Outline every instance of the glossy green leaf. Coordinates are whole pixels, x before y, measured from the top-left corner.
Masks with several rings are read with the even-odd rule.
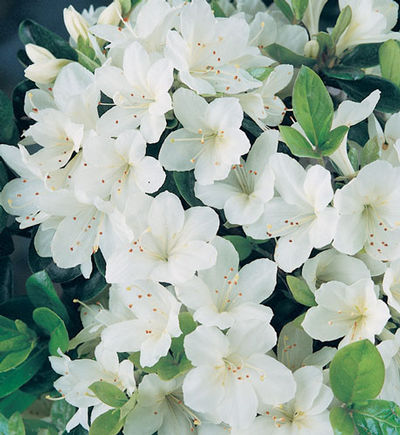
[[[378,159],[379,159],[379,153],[380,149],[378,141],[376,137],[369,139],[368,142],[362,148],[360,155],[360,161],[361,167],[362,167]]]
[[[284,141],[289,148],[293,155],[300,157],[305,157],[318,158],[319,154],[315,151],[310,143],[300,132],[293,128],[288,126],[284,126],[280,125],[279,128],[281,134]]]
[[[70,59],[76,61],[78,60],[75,50],[61,37],[32,20],[27,19],[22,22],[19,27],[19,36],[24,45],[32,43],[48,49],[57,59]]]
[[[382,77],[389,80],[397,86],[400,86],[400,45],[394,40],[389,40],[382,44],[379,50],[379,58]]]
[[[249,133],[256,138],[262,134],[263,130],[251,119],[245,116],[243,119],[241,127],[244,130]]]
[[[34,419],[25,419],[24,421],[25,425],[26,435],[59,435],[57,430],[55,426],[52,424],[42,420]]]
[[[12,263],[9,257],[0,258],[0,303],[2,303],[9,299],[12,293],[14,283],[13,276],[13,268]]]
[[[324,84],[319,76],[314,71],[304,65],[300,70],[293,89],[293,107],[295,116],[312,144],[316,146],[323,143],[328,139],[333,117],[333,104],[330,96]]]
[[[290,64],[299,69],[302,65],[306,65],[311,67],[315,65],[316,60],[311,58],[300,55],[283,46],[274,43],[264,48],[262,52],[269,57],[283,64]]]
[[[50,340],[48,345],[49,349],[51,355],[58,356],[58,348],[64,353],[68,348],[69,340],[68,333],[66,329],[65,325],[61,318],[53,311],[46,307],[42,307],[34,309],[32,316],[36,324],[44,330],[50,336]]]
[[[349,25],[351,21],[352,16],[352,12],[351,8],[348,4],[346,7],[342,9],[337,20],[335,25],[331,33],[332,38],[335,43],[337,43],[342,34],[343,34]]]
[[[15,412],[9,419],[8,424],[8,434],[11,435],[25,435],[25,427],[20,413],[19,412]]]
[[[301,21],[308,6],[309,0],[292,0],[292,5],[293,11],[297,20],[300,21]]]
[[[0,399],[15,391],[30,380],[39,370],[48,357],[48,353],[47,346],[42,344],[42,345],[36,347],[28,358],[23,363],[12,369],[6,372],[0,373]]]
[[[3,435],[8,435],[8,420],[4,416],[0,414],[0,434]]]
[[[196,206],[201,206],[204,204],[194,195],[194,188],[195,180],[193,171],[185,171],[183,172],[173,172],[173,177],[177,188],[180,194],[187,203],[189,205],[193,207]]]
[[[103,277],[105,277],[106,269],[106,262],[100,250],[98,250],[93,256],[96,267]]]
[[[331,155],[332,153],[336,151],[341,144],[343,140],[349,129],[347,126],[339,126],[334,129],[330,131],[328,139],[318,147],[318,149],[322,155],[327,156]]]
[[[0,143],[9,144],[17,144],[19,139],[19,135],[14,118],[12,103],[4,92],[0,90]]]
[[[368,75],[359,80],[353,81],[337,80],[339,85],[348,95],[352,99],[358,102],[362,101],[366,97],[375,90],[378,89],[381,91],[381,95],[375,110],[390,113],[394,113],[400,111],[400,88],[398,87],[390,81],[380,77],[371,75]]]
[[[5,417],[9,418],[13,412],[17,411],[22,413],[36,400],[36,396],[22,391],[18,390],[13,393],[0,400],[0,413],[4,415]]]
[[[354,435],[354,425],[351,417],[348,410],[344,408],[339,407],[335,407],[331,409],[329,417],[334,433],[334,435]]]
[[[353,403],[365,401],[376,397],[379,393],[383,385],[385,373],[384,363],[380,354],[376,348],[369,340],[365,339],[350,344],[342,348],[337,352],[330,365],[330,381],[331,387],[336,397],[343,402],[348,403]]]
[[[39,371],[26,383],[21,387],[21,390],[26,393],[38,396],[45,392],[51,392],[53,389],[53,384],[59,376],[51,367],[48,357],[41,367]],[[47,349],[47,355],[48,353],[48,347]]]
[[[332,68],[322,70],[327,77],[338,79],[347,80],[353,81],[351,80],[359,80],[365,76],[365,72],[362,69],[349,66],[339,65]]]
[[[345,53],[344,57],[341,59],[341,63],[344,65],[356,67],[361,68],[366,68],[374,66],[379,64],[379,49],[382,43],[372,43],[368,44],[362,44],[357,46],[351,50]]]
[[[294,19],[294,14],[289,4],[284,0],[274,0],[274,2],[276,5],[281,11],[289,21],[291,23],[293,23]]]
[[[63,288],[67,294],[71,295],[71,299],[76,298],[83,302],[87,302],[96,298],[106,289],[108,285],[103,275],[96,269],[94,269],[88,280],[82,277],[77,278],[73,281],[63,284]]]
[[[240,261],[244,260],[251,254],[252,250],[252,245],[250,241],[244,237],[236,235],[227,235],[229,236],[224,236],[225,239],[231,242],[238,253],[239,255],[239,259]]]
[[[301,304],[309,307],[317,305],[315,301],[315,297],[309,288],[306,282],[301,278],[296,277],[291,275],[287,275],[286,280],[290,290],[295,300]]]
[[[360,435],[398,435],[400,432],[400,408],[396,403],[383,400],[370,400],[366,405],[356,405],[354,408],[352,413],[355,424]]]
[[[115,435],[119,432],[123,425],[123,421],[120,420],[120,409],[113,409],[106,412],[95,419],[91,426],[89,431],[89,435]]]
[[[335,53],[335,44],[330,34],[326,32],[319,32],[316,36],[316,37],[319,47],[318,57],[323,63],[327,63],[327,62]]]
[[[67,311],[57,294],[50,278],[46,271],[40,271],[30,276],[26,282],[26,288],[28,296],[35,307],[46,307],[53,311],[67,323],[69,323],[69,316]]]
[[[108,383],[104,381],[98,381],[91,384],[89,388],[97,397],[99,399],[105,404],[114,408],[121,408],[128,400],[126,394],[113,384]]]

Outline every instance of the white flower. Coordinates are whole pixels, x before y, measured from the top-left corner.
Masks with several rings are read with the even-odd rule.
[[[69,34],[74,41],[77,42],[80,36],[84,39],[88,39],[88,23],[82,15],[76,11],[74,7],[71,5],[67,8],[65,8],[63,12],[64,16],[64,22]]]
[[[209,4],[204,0],[195,0],[189,3],[185,4],[180,15],[180,33],[171,30],[167,35],[165,54],[172,62],[174,66],[179,72],[179,79],[185,84],[200,94],[214,94],[218,92],[233,94],[261,86],[260,82],[252,77],[240,64],[242,58],[259,56],[259,49],[248,46],[249,28],[243,17],[236,16],[220,20],[215,18]],[[265,65],[270,65],[270,59],[265,58]]]
[[[235,321],[257,319],[268,323],[272,317],[272,312],[270,308],[259,304],[273,293],[276,282],[276,264],[267,259],[258,259],[246,265],[239,271],[239,256],[231,243],[217,236],[211,244],[217,248],[217,262],[212,268],[198,272],[198,276],[175,287],[177,296],[189,309],[194,310],[194,319],[207,326],[218,326],[221,330],[232,326]]]
[[[95,71],[96,83],[107,96],[113,99],[116,106],[107,111],[100,119],[98,125],[98,131],[105,136],[116,136],[126,130],[140,127],[140,131],[147,142],[152,143],[157,142],[166,126],[165,113],[172,108],[170,96],[168,92],[173,82],[173,69],[169,61],[164,58],[153,60],[139,42],[134,42],[125,50],[123,60],[123,69],[118,68],[107,64]]]
[[[384,400],[394,401],[396,403],[400,403],[400,330],[397,330],[395,336],[387,331],[384,331],[385,338],[377,347],[377,348],[381,355],[385,366],[385,379],[384,384],[378,398]]]
[[[101,12],[96,22],[100,25],[118,25],[118,24],[121,20],[122,13],[121,8],[121,4],[119,0],[114,0],[110,5],[103,10]]]
[[[390,265],[386,270],[383,278],[382,287],[384,292],[388,297],[388,305],[395,309],[400,314],[400,258],[399,260],[393,261]]]
[[[178,197],[168,192],[163,192],[156,197],[147,209],[140,209],[135,212],[141,215],[133,231],[136,237],[130,244],[122,244],[108,260],[106,276],[109,282],[122,283],[128,284],[138,279],[150,279],[163,282],[175,283],[191,279],[195,271],[210,268],[216,261],[216,249],[208,243],[215,237],[219,223],[216,213],[208,207],[192,207],[185,212]]]
[[[333,398],[333,394],[330,388],[324,385],[322,371],[316,367],[309,366],[300,368],[293,374],[296,382],[296,393],[295,398],[288,402],[274,407],[266,407],[261,411],[262,416],[257,418],[255,423],[249,429],[249,433],[259,435],[268,433],[270,435],[333,435],[333,430],[329,418],[328,408]]]
[[[244,132],[240,130],[243,117],[243,112],[237,99],[231,98],[218,98],[208,104],[205,99],[186,89],[180,88],[173,94],[173,103],[175,115],[184,128],[172,132],[165,140],[160,150],[159,159],[164,168],[168,170],[186,171],[194,168],[197,181],[201,184],[211,184],[216,180],[226,179],[232,165],[240,163],[240,156],[248,152],[251,144]]]
[[[145,366],[153,366],[163,356],[167,354],[171,344],[171,338],[181,335],[178,316],[181,305],[170,292],[161,285],[151,281],[137,281],[129,286],[118,286],[116,290],[122,303],[128,307],[136,318],[115,323],[105,328],[102,333],[102,342],[106,348],[118,352],[133,352],[140,351],[140,365]]]
[[[136,384],[133,369],[133,364],[127,359],[119,363],[118,356],[115,352],[107,351],[101,344],[95,348],[95,354],[96,360],[80,359],[71,361],[69,357],[63,354],[59,357],[53,356],[49,357],[50,362],[52,367],[55,372],[61,375],[54,383],[54,387],[65,399],[69,403],[79,409],[67,425],[66,429],[69,431],[79,424],[83,424],[86,429],[89,429],[87,422],[87,413],[89,407],[94,407],[91,417],[92,421],[99,415],[105,412],[110,408],[102,402],[89,390],[89,386],[93,383],[99,381],[104,381],[113,384],[130,396],[136,388]]]
[[[256,320],[243,322],[237,322],[225,335],[215,327],[200,326],[193,332],[185,337],[184,344],[186,355],[195,367],[186,375],[183,385],[184,400],[186,404],[195,410],[208,413],[215,418],[236,428],[246,428],[251,424],[255,417],[260,404],[277,404],[289,400],[294,396],[295,384],[293,377],[289,369],[265,353],[273,347],[276,341],[276,333],[270,325]]]
[[[278,153],[270,157],[270,165],[275,175],[275,187],[280,195],[265,204],[263,215],[253,224],[244,227],[245,232],[252,237],[261,240],[272,237],[280,237],[277,243],[275,251],[275,260],[280,268],[289,272],[302,265],[310,255],[313,247],[320,248],[330,243],[335,231],[337,219],[337,211],[328,206],[334,196],[329,172],[319,165],[311,166],[307,171],[295,160],[284,154]]]
[[[183,397],[181,388],[182,384],[182,377],[166,381],[161,380],[156,374],[149,374],[144,377],[139,386],[137,398],[138,402],[133,411],[128,414],[124,427],[124,434],[129,435],[151,435],[156,432],[165,435],[189,435],[197,433],[196,429],[202,422],[196,415],[183,401]]]
[[[311,291],[314,292],[324,283],[331,281],[338,281],[348,285],[350,285],[363,278],[370,278],[371,275],[365,263],[359,259],[340,253],[333,249],[328,249],[328,250],[321,252],[314,257],[307,260],[304,264],[302,271],[302,275]]]
[[[398,209],[400,198],[400,168],[394,168],[387,162],[379,160],[369,164],[361,169],[356,178],[335,193],[334,205],[339,213],[339,220],[333,246],[339,251],[351,255],[355,254],[364,247],[367,253],[374,258],[381,260],[394,260],[400,256],[400,213]]]
[[[379,148],[379,154],[381,159],[389,162],[394,166],[400,166],[400,112],[392,115],[390,117],[385,123],[384,132],[382,128],[374,115],[370,115],[368,119],[368,128],[370,139],[376,138]]]
[[[254,223],[261,215],[264,209],[264,204],[270,200],[273,196],[274,190],[274,176],[268,165],[269,158],[277,149],[279,133],[273,129],[260,135],[253,145],[247,157],[246,161],[241,160],[241,163],[233,166],[227,178],[221,181],[215,181],[214,184],[207,185],[195,184],[195,194],[199,198],[206,204],[215,208],[224,209],[225,216],[230,223],[243,225]]]
[[[382,42],[391,39],[400,39],[399,32],[390,32],[390,29],[397,23],[398,5],[394,0],[339,0],[339,5],[341,10],[347,6],[351,6],[352,17],[349,25],[339,39],[336,47],[336,51],[339,56],[345,49],[351,48],[357,45],[367,43]]]
[[[319,31],[319,21],[321,13],[324,7],[328,0],[309,0],[307,8],[305,12],[302,20],[309,32],[311,36],[316,35]]]
[[[378,299],[372,279],[362,279],[351,285],[347,285],[337,281],[333,281],[323,284],[315,293],[315,299],[318,306],[310,308],[307,312],[302,325],[306,332],[312,337],[321,341],[329,341],[344,337],[340,343],[340,347],[354,341],[361,340],[367,338],[374,343],[374,336],[380,333],[390,317],[389,309],[384,302]]]

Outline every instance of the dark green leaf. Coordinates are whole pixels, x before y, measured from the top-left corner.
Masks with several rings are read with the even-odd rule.
[[[249,241],[249,240],[241,236],[235,235],[231,235],[227,236],[224,236],[224,238],[230,241],[234,246],[239,255],[239,257],[240,261],[244,260],[251,254],[252,250],[252,245]]]
[[[337,43],[341,35],[342,35],[349,25],[351,21],[352,15],[352,11],[350,6],[349,5],[347,6],[341,10],[340,14],[332,31],[331,35],[334,42]]]
[[[22,391],[30,394],[39,396],[44,392],[51,392],[53,389],[53,384],[59,376],[51,367],[50,363],[47,358],[45,362],[42,366],[32,379],[21,387]]]
[[[252,135],[256,138],[261,135],[263,131],[252,119],[245,117],[244,118],[242,122],[241,128]]]
[[[283,13],[290,23],[293,23],[294,21],[294,15],[292,10],[289,4],[284,0],[274,0],[274,2],[281,11]]]
[[[360,158],[360,163],[361,167],[362,167],[378,159],[379,159],[379,151],[380,149],[378,141],[376,137],[369,139],[368,142],[362,148]]]
[[[27,19],[22,22],[19,27],[19,36],[24,45],[32,43],[48,49],[57,59],[69,59],[77,61],[78,59],[76,52],[64,39],[32,20]]]
[[[11,435],[25,435],[25,427],[20,413],[19,412],[15,412],[10,418],[8,422],[8,434]]]
[[[51,409],[51,421],[56,427],[60,431],[64,431],[68,422],[76,412],[76,408],[64,400],[59,400],[53,402]]]
[[[398,435],[400,432],[400,409],[398,405],[393,402],[382,400],[371,400],[365,405],[356,405],[353,410],[353,418],[360,435]]]
[[[316,146],[325,142],[328,137],[332,123],[333,115],[333,104],[330,96],[324,84],[318,75],[314,71],[304,65],[300,70],[293,89],[293,107],[295,116],[311,142]]]
[[[389,80],[397,86],[400,86],[400,46],[395,40],[389,40],[382,44],[379,50],[379,58],[382,77]]]
[[[104,258],[100,250],[98,250],[93,256],[97,269],[101,274],[104,278],[105,277],[106,269],[106,263]]]
[[[306,65],[311,67],[315,65],[316,60],[311,58],[300,55],[278,44],[274,43],[266,47],[262,50],[264,54],[280,63],[285,64],[290,64],[299,69],[302,65]]]
[[[17,390],[0,401],[0,413],[9,418],[13,412],[17,411],[22,413],[36,400],[36,396],[31,394],[26,393],[20,390]]]
[[[9,144],[17,144],[19,138],[19,134],[15,123],[13,109],[11,102],[4,92],[0,90],[0,143]]]
[[[36,347],[27,360],[18,366],[6,372],[0,374],[0,399],[14,392],[31,379],[38,371],[47,358],[48,354],[47,346],[43,345]]]
[[[195,180],[193,171],[187,171],[183,172],[173,172],[173,177],[177,187],[180,194],[184,199],[187,203],[189,205],[193,207],[196,206],[201,206],[204,204],[194,195],[194,186]]]
[[[384,363],[380,354],[376,347],[368,340],[366,339],[349,344],[338,351],[332,361],[330,367],[330,381],[331,387],[336,397],[343,402],[348,403],[354,403],[368,400],[376,397],[379,393],[383,385],[385,373]]]
[[[48,274],[44,271],[40,271],[30,276],[26,282],[26,288],[28,296],[35,307],[46,307],[53,311],[67,323],[69,323],[69,315],[64,305],[59,298],[50,279]]]
[[[126,394],[119,389],[119,388],[112,384],[108,383],[104,381],[99,381],[92,383],[89,387],[89,389],[92,390],[99,400],[100,399],[103,403],[114,408],[121,408],[128,400]]]
[[[118,434],[123,425],[123,421],[120,421],[120,409],[114,409],[106,412],[95,419],[91,426],[89,431],[89,435],[114,435]]]
[[[80,277],[73,281],[62,285],[66,292],[73,294],[73,298],[79,299],[80,301],[85,302],[89,301],[95,298],[106,288],[108,287],[103,275],[99,271],[95,269],[92,273],[88,280]]]
[[[365,76],[364,71],[358,68],[354,67],[347,66],[341,65],[328,69],[324,69],[323,72],[327,77],[338,79],[347,80],[359,80]]]
[[[24,422],[25,423],[26,435],[58,435],[58,431],[54,425],[45,421],[37,419],[25,419]]]
[[[8,300],[0,305],[0,315],[6,316],[11,319],[19,319],[23,320],[26,324],[32,324],[33,322],[31,316],[31,314],[34,308],[27,296],[20,296]],[[22,305],[24,308],[24,310],[21,310]]]
[[[14,250],[14,245],[9,228],[5,228],[0,234],[0,257],[5,257],[12,254]]]
[[[352,419],[349,414],[348,410],[340,407],[335,407],[331,409],[329,417],[334,433],[334,435],[354,435],[354,427]]]
[[[322,155],[327,156],[331,155],[332,153],[336,151],[342,142],[349,129],[347,126],[340,126],[330,131],[329,136],[326,142],[322,143],[318,148]]]
[[[370,75],[356,81],[351,81],[337,80],[339,85],[348,95],[352,99],[358,102],[362,101],[366,97],[375,90],[380,89],[381,93],[380,99],[375,109],[384,112],[393,113],[400,110],[400,88],[395,85],[390,81],[377,76]]]
[[[58,348],[64,353],[68,348],[69,340],[68,333],[62,320],[55,312],[46,307],[36,308],[33,312],[33,318],[37,325],[46,331],[46,333],[50,336],[50,340],[48,345],[51,356],[52,355],[58,356]]]
[[[382,43],[372,43],[370,44],[361,44],[354,48],[350,51],[346,53],[342,59],[341,63],[344,65],[357,67],[362,68],[366,68],[374,66],[379,64],[379,49]]]
[[[290,290],[295,300],[301,304],[309,307],[317,305],[315,301],[315,297],[309,288],[306,282],[302,279],[291,275],[287,275],[286,280]]]
[[[211,0],[211,1],[210,5],[214,13],[214,16],[217,17],[226,17],[226,16],[223,10],[220,5],[219,6],[218,0]]]
[[[10,258],[6,257],[4,258],[0,258],[0,303],[2,303],[9,299],[12,293],[13,287],[13,267]]]
[[[8,420],[4,416],[0,414],[0,434],[3,435],[8,435]]]
[[[278,126],[283,139],[289,148],[293,155],[300,157],[305,157],[318,158],[319,156],[317,152],[313,149],[309,141],[299,132],[295,129],[291,127],[287,126]]]
[[[21,118],[25,118],[24,123],[21,125],[26,129],[29,125],[29,121],[25,113],[24,108],[25,95],[27,91],[36,87],[34,82],[27,80],[23,80],[17,84],[13,91],[12,98],[14,114],[20,124],[21,122]]]
[[[319,32],[316,36],[317,41],[319,46],[319,52],[318,54],[324,63],[331,57],[335,54],[335,45],[331,35],[325,32]]]
[[[292,0],[292,6],[295,16],[298,21],[301,21],[308,6],[309,0]]]
[[[56,265],[52,260],[51,263],[45,268],[51,280],[56,283],[61,283],[70,282],[77,278],[77,277],[81,276],[81,271],[80,266],[76,266],[71,268],[61,268]]]

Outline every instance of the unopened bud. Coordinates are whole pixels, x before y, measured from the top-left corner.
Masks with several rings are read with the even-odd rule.
[[[87,21],[83,18],[81,14],[76,11],[72,5],[64,9],[64,22],[68,32],[74,41],[77,42],[80,35],[83,39],[88,39],[88,25]]]
[[[307,57],[313,58],[314,59],[318,57],[319,51],[319,45],[318,41],[314,40],[310,40],[305,44],[304,51],[304,55]]]
[[[100,15],[98,19],[97,24],[116,25],[121,21],[121,16],[122,12],[121,7],[119,1],[115,1],[109,5]]]

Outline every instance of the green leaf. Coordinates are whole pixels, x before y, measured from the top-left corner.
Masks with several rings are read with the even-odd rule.
[[[330,381],[331,387],[336,397],[343,402],[348,403],[354,403],[368,400],[376,397],[379,393],[383,385],[385,373],[384,363],[380,354],[376,347],[368,340],[366,339],[349,344],[338,351],[332,361],[330,367]]]
[[[339,407],[335,407],[331,409],[329,417],[334,433],[334,435],[354,435],[354,427],[352,419],[347,409]]]
[[[45,330],[50,337],[49,345],[49,350],[51,355],[58,356],[58,349],[60,348],[63,353],[68,349],[69,340],[68,333],[66,329],[65,325],[61,318],[53,311],[46,307],[36,308],[33,312],[33,318],[36,324],[40,327]]]
[[[59,400],[53,402],[51,409],[51,421],[56,427],[60,431],[64,431],[68,421],[72,418],[76,411],[76,408],[64,400]]]
[[[195,185],[194,171],[187,171],[183,172],[173,172],[173,177],[177,188],[180,194],[189,206],[201,206],[204,204],[194,195],[194,183]]]
[[[89,57],[83,53],[81,51],[77,50],[78,60],[79,63],[91,72],[94,73],[95,70],[100,66],[97,62],[93,60]]]
[[[120,420],[120,409],[112,409],[97,417],[92,424],[89,431],[89,435],[115,435],[119,432],[123,425],[123,421]]]
[[[301,304],[309,307],[317,305],[315,301],[315,297],[309,288],[306,282],[302,279],[291,275],[287,275],[286,280],[290,290],[295,300]]]
[[[11,435],[25,435],[25,427],[20,413],[19,412],[15,412],[10,418],[8,422],[8,434]]]
[[[327,63],[327,62],[335,53],[335,45],[331,35],[325,32],[319,32],[316,36],[316,37],[319,47],[318,57],[322,60],[322,63]]]
[[[103,403],[114,408],[121,408],[128,400],[127,395],[114,385],[104,381],[98,381],[93,383],[89,387],[89,389],[92,390],[99,400],[100,399]]]
[[[274,69],[275,68],[269,67],[256,67],[248,69],[248,72],[256,79],[260,81],[264,81],[271,73]]]
[[[365,72],[362,69],[349,66],[339,65],[332,68],[322,70],[325,76],[332,78],[346,80],[359,80],[365,76]]]
[[[292,5],[293,11],[297,20],[300,21],[301,21],[308,6],[309,0],[292,0]]]
[[[48,49],[57,59],[68,59],[76,61],[78,60],[76,52],[63,38],[49,30],[32,20],[27,19],[21,22],[19,29],[19,36],[24,45],[32,43]]]
[[[47,346],[42,345],[36,347],[28,358],[23,363],[12,369],[6,372],[0,373],[0,399],[14,392],[31,379],[39,370],[42,365],[46,360],[48,356]]]
[[[389,80],[397,86],[400,86],[400,46],[395,40],[389,40],[382,44],[379,50],[379,58],[382,77]]]
[[[242,123],[241,128],[252,135],[256,138],[262,134],[263,130],[251,119],[245,116],[243,119]]]
[[[286,143],[293,155],[300,157],[305,157],[318,158],[319,154],[313,149],[310,143],[300,132],[293,128],[288,126],[284,126],[280,125],[279,128],[280,132],[285,143]]]
[[[372,43],[370,44],[362,44],[357,46],[349,52],[345,52],[345,54],[341,61],[342,65],[352,66],[362,68],[366,68],[374,66],[379,64],[379,49],[382,43]]]
[[[262,52],[269,57],[283,64],[290,64],[299,69],[302,65],[306,65],[311,67],[315,65],[316,60],[311,58],[300,55],[278,44],[274,43],[262,49]]]
[[[96,53],[91,44],[90,40],[79,35],[78,37],[77,46],[77,50],[83,54],[91,60],[92,60],[97,63]]]
[[[360,158],[360,163],[361,167],[362,167],[374,161],[379,159],[379,153],[380,149],[377,137],[372,137],[362,148]]]
[[[12,237],[9,229],[5,228],[0,234],[0,257],[3,257],[8,256],[12,254],[14,250],[14,245]]]
[[[336,44],[341,36],[345,31],[349,25],[351,21],[352,15],[352,11],[350,6],[346,6],[340,13],[335,25],[332,31],[331,35],[334,42]]]
[[[240,261],[244,260],[251,254],[252,250],[252,246],[251,242],[247,239],[241,236],[235,235],[227,235],[229,236],[224,236],[224,238],[232,243],[237,252],[238,252]]]
[[[108,285],[104,277],[98,270],[94,269],[89,279],[87,279],[80,277],[71,282],[63,284],[64,290],[74,296],[71,298],[76,298],[83,302],[90,301],[98,296],[106,289]]]
[[[0,434],[3,435],[8,435],[8,420],[4,416],[0,414]]]
[[[330,96],[324,84],[318,75],[314,71],[304,65],[300,70],[293,89],[293,107],[295,116],[311,142],[316,146],[325,142],[328,137],[332,123],[333,115],[333,104]]]
[[[16,144],[19,139],[19,134],[15,123],[13,109],[11,102],[4,92],[0,90],[0,143],[11,144]]]
[[[4,302],[11,296],[13,288],[13,268],[12,263],[9,257],[0,258],[0,302]]]
[[[380,77],[371,75],[368,75],[361,79],[356,81],[351,81],[337,80],[337,82],[342,89],[347,93],[350,98],[358,102],[362,101],[365,98],[372,92],[377,89],[381,90],[381,95],[375,110],[390,113],[398,112],[400,109],[400,88],[395,85],[390,81]]]
[[[137,394],[136,390],[129,399],[120,409],[120,418],[123,419],[133,410],[137,402]]]
[[[25,423],[26,435],[58,435],[58,432],[54,425],[45,421],[41,420],[33,419],[25,419],[24,422]]]
[[[336,151],[342,142],[350,127],[344,126],[339,126],[330,131],[328,139],[318,147],[318,148],[322,155],[327,156],[331,155],[332,153]]]
[[[40,271],[30,276],[26,282],[26,288],[28,296],[35,307],[46,307],[53,311],[67,323],[70,321],[68,313],[64,305],[59,298],[55,290],[51,280],[46,271]]]
[[[4,415],[5,417],[9,418],[13,412],[17,411],[22,413],[36,400],[36,396],[31,394],[26,393],[20,390],[18,390],[13,393],[0,400],[0,413]]]
[[[356,405],[353,410],[353,419],[360,435],[395,435],[400,433],[400,408],[396,403],[383,400],[371,400],[365,405]]]
[[[223,10],[219,4],[217,0],[211,0],[210,6],[214,13],[214,16],[217,17],[226,17],[226,16]]]
[[[94,261],[98,271],[100,272],[103,277],[105,277],[106,269],[106,262],[100,250],[99,250],[93,255]]]
[[[274,0],[274,2],[276,5],[281,11],[289,21],[291,23],[295,22],[294,21],[294,14],[289,4],[284,0]]]

